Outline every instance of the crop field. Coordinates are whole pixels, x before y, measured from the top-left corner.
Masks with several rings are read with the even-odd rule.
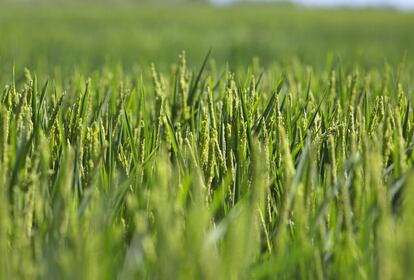
[[[14,4],[0,2],[0,279],[410,279],[414,274],[414,108],[412,103],[414,83],[414,14],[388,10],[310,9],[287,5],[242,5],[219,7],[200,5],[151,6],[127,4]]]

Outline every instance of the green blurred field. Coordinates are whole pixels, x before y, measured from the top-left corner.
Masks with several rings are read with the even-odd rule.
[[[8,4],[0,3],[0,279],[360,279],[410,279],[414,273],[414,112],[413,38],[414,14],[385,10],[328,10],[306,9],[288,5],[243,5],[218,8],[204,5],[166,6],[119,4]]]
[[[357,62],[364,67],[378,66],[388,62],[394,64],[402,61],[406,52],[409,60],[413,60],[414,39],[413,32],[414,14],[385,10],[319,10],[307,9],[286,5],[243,5],[224,7],[211,7],[199,5],[163,6],[150,6],[126,4],[78,5],[25,4],[18,5],[2,4],[0,11],[0,61],[2,69],[9,68],[14,62],[17,68],[25,66],[35,69],[71,68],[76,65],[89,69],[95,69],[106,63],[115,64],[120,63],[126,68],[136,65],[147,65],[153,61],[160,66],[166,66],[177,59],[177,55],[185,49],[190,61],[200,61],[209,48],[213,48],[213,56],[219,64],[224,65],[227,61],[233,67],[250,63],[253,57],[258,57],[263,64],[267,65],[273,62],[290,64],[295,58],[304,63],[323,68],[330,56],[339,56],[344,64],[351,65]]]

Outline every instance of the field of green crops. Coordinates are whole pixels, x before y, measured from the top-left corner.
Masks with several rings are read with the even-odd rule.
[[[201,6],[143,6],[127,4],[83,5],[8,4],[0,3],[0,279],[408,279],[414,275],[414,108],[412,103],[414,83],[414,14],[385,10],[316,10],[283,5],[244,5],[220,8]]]

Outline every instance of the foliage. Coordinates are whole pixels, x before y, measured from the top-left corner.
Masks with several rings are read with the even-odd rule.
[[[131,75],[115,69],[96,72],[88,79],[79,73],[54,81],[41,81],[26,69],[24,81],[17,83],[14,78],[1,94],[0,187],[0,221],[1,271],[3,278],[86,278],[90,279],[137,278],[351,278],[404,278],[412,274],[413,241],[412,176],[414,122],[408,89],[412,84],[410,73],[401,66],[399,76],[393,78],[391,69],[346,73],[339,64],[319,73],[300,65],[285,68],[252,66],[249,71],[238,75],[229,71],[221,75],[205,62],[199,71],[191,71],[183,54],[178,65],[168,74],[160,74],[153,66],[150,79],[145,75]]]
[[[411,26],[413,14],[400,14],[390,11],[334,11],[306,10],[282,6],[255,6],[256,15],[248,5],[221,9],[202,7],[158,7],[116,6],[108,15],[107,6],[79,9],[77,4],[60,10],[53,6],[36,6],[29,12],[26,6],[7,6],[11,15],[0,9],[1,52],[0,134],[0,279],[297,279],[405,279],[413,276],[414,248],[413,168],[414,119],[412,102],[413,75]],[[181,54],[175,64],[171,58],[180,47],[188,49],[191,55]],[[214,47],[202,60],[208,42]],[[104,55],[114,56],[105,62]]]
[[[337,56],[346,70],[357,67],[367,69],[381,67],[385,64],[397,65],[406,55],[408,61],[413,60],[414,39],[413,35],[414,14],[383,10],[315,10],[283,5],[242,5],[218,7],[195,5],[148,6],[127,4],[76,4],[48,5],[0,5],[0,70],[7,74],[15,64],[17,70],[26,67],[42,75],[58,76],[72,73],[75,68],[87,73],[107,66],[116,67],[120,65],[127,70],[150,67],[152,62],[166,72],[182,50],[186,50],[189,61],[196,61],[212,48],[217,67],[224,68],[228,62],[233,71],[245,67],[256,57],[265,67],[275,63],[288,66],[298,62],[311,65],[318,70],[326,69]]]

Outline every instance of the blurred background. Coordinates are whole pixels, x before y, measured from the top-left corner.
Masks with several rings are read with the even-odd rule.
[[[168,65],[176,61],[179,53],[185,49],[190,64],[199,64],[211,47],[214,60],[220,66],[228,64],[232,67],[249,64],[254,59],[265,65],[273,63],[285,64],[299,61],[317,68],[323,67],[333,59],[339,59],[346,65],[357,64],[361,67],[376,67],[385,63],[396,64],[404,59],[412,61],[414,45],[414,0],[301,0],[287,1],[175,0],[127,0],[99,1],[95,0],[71,1],[0,0],[0,68],[10,70],[14,63],[17,69],[27,68],[51,72],[57,68],[70,70],[75,67],[93,71],[104,65],[121,65],[126,69],[148,65],[153,62],[159,67],[167,69]]]
[[[402,9],[414,9],[414,1],[410,0],[293,0],[290,2],[294,3],[306,5],[311,6],[318,6],[335,7],[333,6],[354,7],[388,7]],[[239,0],[210,0],[211,3],[216,4],[231,4]],[[272,2],[272,0],[262,1],[264,0],[252,0],[249,2]],[[273,0],[274,2],[278,0]]]

